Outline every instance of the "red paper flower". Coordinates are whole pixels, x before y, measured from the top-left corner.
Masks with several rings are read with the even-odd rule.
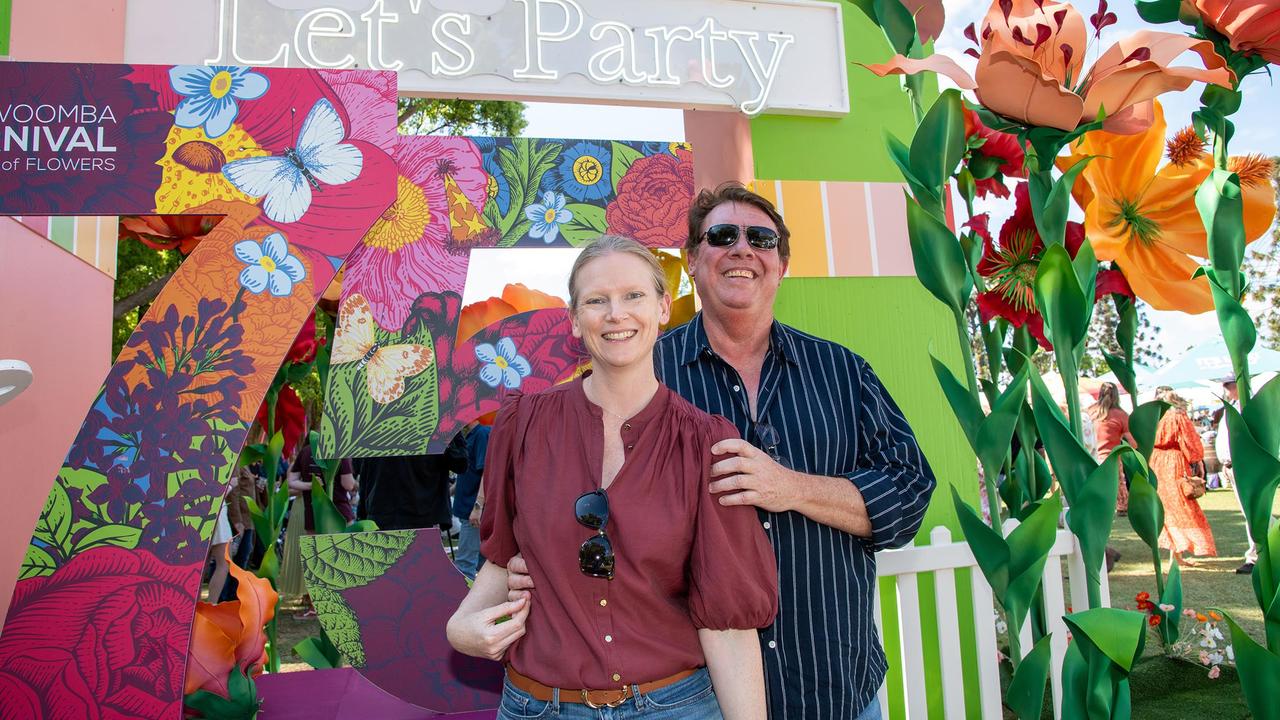
[[[267,421],[267,405],[264,401],[257,414],[257,421],[262,427],[267,429],[269,438],[278,430],[283,434],[284,444],[283,451],[286,456],[291,456],[306,429],[306,411],[299,397],[290,385],[284,385],[280,391],[276,405],[275,423],[273,428]]]
[[[1044,334],[1043,319],[1035,303],[1034,282],[1045,247],[1036,228],[1031,208],[1027,183],[1019,183],[1015,190],[1015,211],[1001,228],[998,242],[994,241],[987,227],[986,215],[975,216],[967,225],[984,239],[984,252],[977,269],[990,289],[978,296],[977,303],[983,322],[998,316],[1003,317],[1015,327],[1026,327],[1045,350],[1052,350],[1052,345]],[[1095,299],[1109,293],[1134,296],[1122,274],[1114,270],[1103,270],[1098,273],[1095,289]],[[1064,246],[1073,258],[1084,242],[1084,229],[1080,223],[1067,222]]]
[[[104,546],[80,553],[53,575],[18,582],[0,646],[0,715],[17,718],[90,717],[106,719],[180,717],[186,655],[193,612],[193,596],[199,580],[199,565],[177,566],[165,564],[147,551]]]
[[[971,150],[970,169],[993,160],[1001,162],[993,176],[975,180],[978,197],[984,197],[990,194],[1006,199],[1009,195],[1008,187],[1003,182],[1004,177],[1026,177],[1025,152],[1014,135],[993,130],[985,126],[976,112],[965,107],[964,118],[966,141],[971,145],[978,141],[982,141],[981,145]]]
[[[298,363],[309,363],[315,359],[318,349],[325,344],[327,338],[316,338],[315,316],[314,311],[307,318],[292,345],[286,355],[286,361]]]
[[[684,243],[687,225],[686,218],[694,191],[694,181],[692,155],[687,150],[677,149],[674,155],[660,154],[637,159],[619,181],[616,198],[606,207],[606,221],[610,232],[628,236],[650,247],[678,247]]]

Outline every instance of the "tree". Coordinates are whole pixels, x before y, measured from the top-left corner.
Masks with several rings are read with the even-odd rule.
[[[445,133],[455,135],[471,133],[507,137],[519,135],[527,125],[523,115],[524,107],[522,103],[510,101],[472,100],[447,100],[431,98],[399,98],[398,124],[402,134],[413,135]]]
[[[159,291],[181,264],[184,255],[176,249],[156,250],[135,239],[122,237],[117,248],[117,274],[114,289],[114,306],[121,311],[113,313],[112,358],[118,356],[125,343]]]
[[[1256,310],[1256,319],[1260,334],[1264,340],[1273,345],[1280,342],[1280,222],[1272,225],[1270,235],[1250,245],[1245,260],[1245,271],[1250,282],[1246,300],[1251,303],[1251,310]],[[1280,157],[1274,157],[1273,161],[1272,184],[1280,197]]]

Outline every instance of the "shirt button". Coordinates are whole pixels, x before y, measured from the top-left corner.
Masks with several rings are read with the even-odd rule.
[[[763,528],[767,530],[771,529],[771,523],[768,521],[764,521],[763,524]]]
[[[739,392],[742,390],[741,389],[740,385],[734,385],[733,387],[733,391],[735,392]]]
[[[611,635],[607,635],[603,638],[607,643],[611,643],[613,639]]]
[[[777,645],[776,641],[769,641],[767,646],[771,649],[776,649]]]
[[[619,673],[613,673],[612,678],[615,682],[620,681],[621,677]]]
[[[607,599],[602,598],[599,602],[600,606],[603,607],[607,606]]]

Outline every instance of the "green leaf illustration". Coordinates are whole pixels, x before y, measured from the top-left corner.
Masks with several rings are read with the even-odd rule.
[[[561,234],[568,243],[576,247],[584,245],[607,231],[604,208],[584,203],[571,203],[565,206],[573,215],[573,219],[560,227]]]
[[[54,482],[34,531],[35,537],[59,549],[64,559],[69,559],[72,554],[69,541],[73,513],[71,501],[60,477]]]
[[[21,565],[19,577],[20,580],[36,577],[52,575],[58,566],[55,560],[46,550],[34,545],[29,545]]]
[[[120,524],[112,524],[96,527],[76,540],[74,551],[76,553],[95,547],[108,545],[125,548],[135,548],[140,540],[141,528]]]
[[[317,615],[325,632],[333,644],[346,660],[354,667],[363,667],[366,663],[366,658],[357,617],[352,609],[338,592],[322,585],[314,585],[308,582],[308,586]]]
[[[611,145],[612,154],[611,169],[611,182],[614,193],[617,194],[619,182],[635,162],[644,156],[641,153],[626,144],[614,141]]]
[[[300,539],[305,578],[309,586],[313,584],[339,590],[363,586],[381,576],[407,551],[415,536],[414,531],[382,531],[378,532],[304,536]]]

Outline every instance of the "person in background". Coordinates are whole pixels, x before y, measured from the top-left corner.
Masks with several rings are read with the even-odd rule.
[[[491,429],[477,421],[473,421],[466,426],[465,442],[466,446],[467,466],[464,472],[458,474],[455,483],[452,508],[453,514],[460,521],[459,542],[455,557],[455,565],[469,579],[473,579],[484,561],[480,551],[480,533],[479,528],[483,502],[478,496]]]
[[[314,513],[311,501],[312,480],[319,480],[322,485],[325,481],[323,469],[314,461],[309,437],[306,437],[298,454],[288,473],[287,480],[291,494],[300,495],[305,509],[305,530],[310,533],[315,531]],[[353,467],[350,459],[341,459],[332,492],[332,499],[336,508],[348,523],[355,519],[352,498],[357,489],[357,482],[353,472]]]
[[[1218,429],[1214,441],[1214,447],[1221,466],[1219,473],[1225,485],[1229,485],[1235,495],[1242,514],[1244,514],[1244,507],[1239,496],[1239,491],[1235,483],[1230,446],[1230,438],[1226,415],[1226,405],[1239,409],[1239,398],[1237,382],[1233,379],[1228,379],[1223,382],[1224,404],[1215,414],[1213,422]],[[1251,575],[1258,557],[1258,548],[1245,525],[1245,534],[1248,545],[1243,560],[1243,564],[1234,570],[1238,574]]]
[[[233,534],[236,538],[230,560],[243,569],[251,569],[251,561],[256,543],[255,532],[246,500],[252,498],[261,506],[265,505],[264,499],[258,493],[257,474],[253,468],[241,465],[236,472],[236,481],[226,496],[225,503],[226,510]],[[234,599],[238,583],[234,577],[228,577],[216,601],[220,602]]]
[[[1187,402],[1167,386],[1157,389],[1156,398],[1172,405],[1159,422],[1154,447],[1149,463],[1158,480],[1157,489],[1164,508],[1165,523],[1159,539],[1160,548],[1171,549],[1181,564],[1193,564],[1191,556],[1213,557],[1217,555],[1214,538],[1206,518],[1197,500],[1187,495],[1186,478],[1196,476],[1203,478],[1203,444],[1187,412]]]
[[[447,533],[452,524],[449,493],[449,473],[460,474],[467,470],[465,438],[459,433],[451,441],[444,453],[427,455],[367,458],[360,460],[360,474],[362,498],[367,518],[375,522],[380,530],[413,529],[435,527]]]
[[[1114,383],[1104,382],[1100,387],[1096,403],[1089,408],[1087,418],[1092,426],[1095,442],[1093,450],[1095,459],[1100,462],[1104,461],[1115,448],[1124,442],[1136,448],[1138,444],[1130,431],[1128,414],[1120,408],[1118,387]],[[1128,496],[1128,482],[1122,471],[1117,496],[1117,512],[1122,515],[1127,514]]]

